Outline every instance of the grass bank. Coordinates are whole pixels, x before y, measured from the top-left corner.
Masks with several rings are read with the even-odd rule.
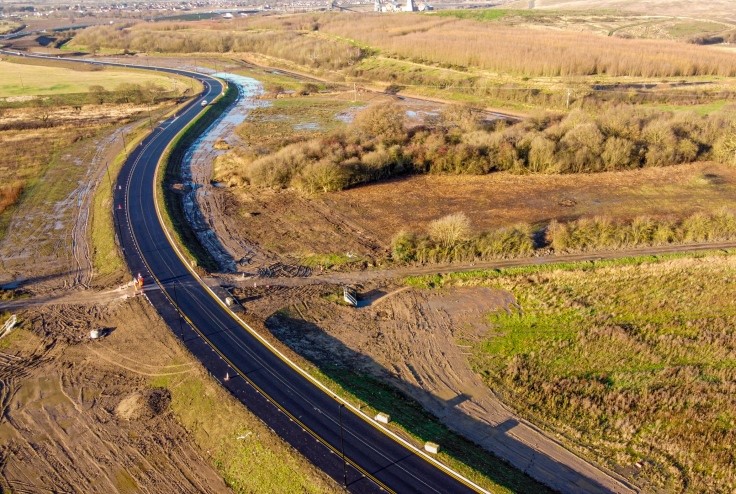
[[[239,91],[234,85],[228,85],[224,95],[209,106],[206,111],[189,124],[175,139],[162,159],[162,171],[159,175],[159,184],[157,192],[161,204],[165,204],[165,213],[163,217],[166,227],[174,236],[175,240],[189,260],[197,266],[209,271],[218,271],[218,266],[216,261],[201,243],[186,219],[182,197],[183,193],[175,188],[175,184],[181,184],[181,171],[187,151],[204,132],[214,123],[225,110],[237,100]]]

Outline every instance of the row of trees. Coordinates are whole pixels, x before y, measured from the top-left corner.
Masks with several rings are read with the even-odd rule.
[[[115,103],[120,104],[124,103],[141,104],[154,104],[163,100],[176,96],[166,89],[151,82],[147,82],[143,84],[131,83],[121,83],[115,89],[111,91],[100,85],[93,85],[89,87],[88,102],[94,104]]]
[[[348,43],[314,37],[302,32],[286,31],[231,31],[197,30],[165,25],[157,25],[155,30],[150,29],[150,25],[139,25],[130,28],[110,26],[93,27],[80,32],[73,41],[72,46],[89,47],[103,47],[138,52],[187,53],[225,53],[229,52],[256,53],[278,58],[312,68],[324,68],[337,69],[352,65],[362,57],[361,49]]]
[[[612,171],[677,164],[709,159],[716,159],[736,164],[736,124],[724,114],[707,117],[620,107],[595,117],[578,110],[566,115],[545,113],[510,126],[502,122],[489,123],[480,119],[480,114],[467,107],[451,107],[433,124],[406,131],[404,111],[397,104],[376,105],[360,113],[355,122],[347,128],[310,140],[289,145],[267,156],[239,155],[239,167],[232,167],[227,173],[238,176],[235,182],[275,188],[294,187],[310,193],[335,191],[359,184],[409,173],[485,174],[497,171],[510,171],[516,173],[575,173]],[[232,175],[216,178],[224,182],[232,182]]]
[[[636,217],[629,221],[616,220],[603,216],[599,216],[563,223],[552,220],[544,229],[543,244],[535,245],[535,229],[529,224],[520,224],[489,232],[474,233],[469,220],[465,213],[453,213],[430,223],[424,232],[401,231],[393,237],[391,246],[392,260],[403,263],[464,262],[509,257],[529,256],[537,249],[553,249],[556,253],[581,252],[602,249],[614,249],[712,241],[727,241],[736,239],[736,215],[731,211],[724,209],[713,213],[696,213],[679,220],[642,216]]]

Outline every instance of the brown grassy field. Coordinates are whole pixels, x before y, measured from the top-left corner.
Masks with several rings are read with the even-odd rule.
[[[528,24],[477,21],[436,15],[420,16],[333,13],[259,17],[227,23],[209,21],[191,25],[171,23],[156,25],[156,38],[150,36],[150,26],[136,26],[125,30],[109,27],[88,29],[77,36],[71,46],[83,47],[92,43],[110,47],[167,52],[253,52],[291,61],[313,69],[343,69],[375,52],[395,58],[406,59],[423,64],[532,76],[554,77],[559,76],[668,77],[730,75],[736,74],[736,57],[724,57],[708,47],[689,46],[664,40],[625,40],[612,36],[602,42],[600,35],[581,31],[575,26],[596,24],[596,18],[591,14],[560,24],[558,29],[539,29],[550,24],[548,17],[521,16]],[[732,25],[727,22],[700,27],[680,22],[669,26],[673,32],[680,31],[682,36],[728,29]],[[628,20],[600,28],[609,34],[626,27]]]
[[[706,75],[731,76],[736,73],[736,59],[723,58],[710,49],[662,41],[644,40],[631,41],[611,37],[602,42],[600,35],[510,27],[470,21],[431,17],[413,18],[409,16],[375,16],[361,16],[360,22],[348,16],[325,18],[319,30],[375,47],[391,55],[425,63],[447,64],[451,66],[472,67],[493,72],[532,76],[574,76],[595,75],[641,77],[660,77]]]
[[[705,2],[685,2],[678,0],[534,0],[535,9],[545,10],[549,9],[566,11],[573,10],[579,11],[584,10],[602,11],[606,13],[617,12],[631,12],[652,15],[702,17],[713,19],[736,22],[736,10],[733,3],[729,0],[709,0]],[[521,0],[505,6],[511,8],[527,9],[529,5],[528,0]]]
[[[464,212],[469,218],[474,231],[488,231],[521,223],[544,224],[553,219],[563,221],[599,215],[626,221],[641,214],[672,219],[681,218],[695,212],[713,211],[723,207],[736,208],[736,170],[732,167],[711,163],[698,163],[692,165],[614,173],[549,176],[523,176],[501,173],[485,176],[414,176],[337,192],[305,197],[295,191],[271,191],[240,189],[232,193],[238,205],[230,211],[239,211],[236,223],[246,237],[266,250],[292,260],[303,260],[306,254],[354,254],[358,259],[369,258],[379,262],[387,253],[393,236],[402,230],[424,231],[430,222],[451,213]]]
[[[736,208],[736,170],[731,166],[703,163],[669,168],[575,176],[520,176],[501,174],[480,177],[434,176],[410,177],[329,194],[314,198],[357,224],[384,242],[401,229],[424,229],[429,222],[450,213],[463,212],[469,217],[474,228],[482,231],[524,223],[539,224],[553,219],[568,220],[605,214],[618,219],[630,219],[638,215],[675,216],[727,206]]]
[[[736,294],[736,259],[732,254],[698,258],[685,258],[653,263],[644,260],[582,268],[573,265],[564,269],[523,268],[514,273],[460,274],[433,281],[442,286],[492,286],[512,293],[519,309],[489,314],[487,334],[463,343],[473,346],[472,364],[489,386],[521,414],[560,433],[569,441],[586,447],[597,456],[616,464],[634,465],[626,473],[646,491],[729,493],[736,487],[732,447],[734,443],[736,364],[733,298]]]

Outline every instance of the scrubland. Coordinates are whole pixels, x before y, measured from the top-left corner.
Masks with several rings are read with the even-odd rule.
[[[191,88],[180,79],[123,70],[92,70],[88,65],[65,62],[41,62],[13,59],[13,61],[0,61],[0,69],[12,74],[0,87],[0,116],[0,138],[4,144],[0,149],[0,238],[8,225],[13,207],[25,198],[41,201],[57,201],[63,199],[65,190],[57,180],[44,185],[44,175],[59,165],[59,157],[73,146],[100,136],[102,130],[111,126],[124,124],[158,111]]]
[[[419,19],[406,16],[387,16],[376,15],[361,17],[360,22],[347,16],[325,19],[324,24],[320,23],[320,31],[352,39],[380,50],[393,57],[404,58],[420,63],[437,64],[453,67],[473,68],[517,75],[554,77],[558,76],[675,77],[708,75],[733,76],[736,72],[736,60],[722,58],[717,53],[696,47],[655,40],[629,40],[611,37],[602,43],[599,35],[573,32],[537,30],[496,25],[490,28],[484,23],[426,16]]]
[[[437,286],[494,286],[513,293],[517,306],[488,315],[489,333],[470,343],[473,347],[472,365],[489,386],[522,415],[559,433],[569,441],[584,446],[600,458],[616,463],[636,465],[628,474],[646,489],[693,492],[731,492],[736,486],[731,446],[734,442],[734,396],[736,352],[733,329],[736,316],[732,302],[736,289],[734,254],[652,261],[643,259],[603,263],[598,267],[583,266],[527,268],[497,272],[452,275],[417,280]]]
[[[95,45],[121,50],[172,53],[227,53],[246,57],[269,65],[304,71],[337,81],[355,81],[392,87],[405,92],[520,110],[539,105],[557,108],[613,102],[696,105],[733,98],[733,89],[727,78],[736,74],[736,56],[724,53],[717,48],[664,39],[630,39],[588,31],[578,32],[567,25],[550,29],[544,15],[489,11],[473,11],[478,18],[498,12],[502,18],[536,19],[529,25],[434,15],[391,15],[335,13],[261,16],[227,22],[210,21],[193,24],[169,22],[150,26],[104,26],[83,30],[70,45],[81,50]],[[600,19],[587,12],[570,15],[570,25],[598,25]],[[721,35],[719,31],[701,25],[692,30],[693,36]],[[612,15],[612,26],[624,26],[629,16]],[[729,24],[722,22],[724,41],[728,41]]]
[[[268,149],[263,154],[257,147],[248,155],[239,155],[240,167],[230,167],[230,175],[215,177],[222,182],[271,187],[295,187],[310,193],[332,191],[404,174],[439,173],[480,175],[500,171],[519,173],[581,173],[627,170],[648,167],[673,165],[711,159],[736,164],[736,136],[731,112],[723,112],[707,117],[690,114],[675,115],[664,112],[645,112],[628,107],[615,108],[605,114],[594,116],[578,111],[566,115],[543,113],[509,126],[502,123],[487,124],[470,108],[449,108],[435,123],[408,130],[402,110],[398,105],[374,106],[360,113],[354,124],[323,136],[290,144],[286,142],[278,149]]]

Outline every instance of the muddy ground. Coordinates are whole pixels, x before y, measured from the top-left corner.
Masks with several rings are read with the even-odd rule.
[[[143,298],[133,298],[104,306],[52,306],[19,314],[23,326],[3,340],[0,355],[1,412],[0,434],[0,486],[13,492],[121,492],[228,492],[225,484],[203,453],[194,446],[189,436],[170,411],[171,392],[162,388],[151,388],[148,384],[151,377],[202,372],[188,357]],[[107,335],[99,341],[91,341],[88,334],[94,328]]]
[[[513,295],[505,291],[482,287],[434,291],[420,290],[394,283],[359,285],[359,301],[357,309],[340,302],[341,286],[268,287],[242,288],[235,292],[245,303],[250,315],[266,321],[266,325],[273,335],[299,355],[320,368],[342,368],[389,384],[420,404],[450,428],[509,462],[520,470],[551,487],[566,492],[575,486],[587,492],[600,492],[601,485],[615,492],[632,492],[615,472],[604,473],[578,455],[585,451],[573,453],[561,445],[554,436],[521,419],[500,400],[471,369],[468,359],[471,344],[494,330],[486,318],[491,312],[514,309],[516,305]],[[616,470],[624,471],[629,465],[615,465]]]
[[[216,384],[178,342],[147,301],[128,286],[118,286],[115,279],[94,278],[89,239],[91,197],[95,187],[107,185],[106,166],[122,148],[121,128],[97,131],[67,148],[53,149],[54,164],[47,167],[45,153],[32,170],[46,188],[18,205],[0,244],[0,322],[12,313],[18,315],[19,327],[0,340],[0,492],[232,492],[223,478],[239,492],[335,492],[337,485],[302,458]],[[125,119],[141,111],[131,107],[121,114],[91,107],[82,125],[126,124]],[[79,112],[51,113],[74,129]],[[15,131],[27,146],[41,130]],[[16,173],[11,151],[6,149],[7,160],[0,171]],[[5,112],[7,119],[24,118],[24,109]],[[204,410],[206,417],[187,416],[188,410]],[[98,329],[104,337],[93,342],[88,335]],[[195,393],[199,408],[185,404]],[[50,130],[64,132],[63,125]]]

